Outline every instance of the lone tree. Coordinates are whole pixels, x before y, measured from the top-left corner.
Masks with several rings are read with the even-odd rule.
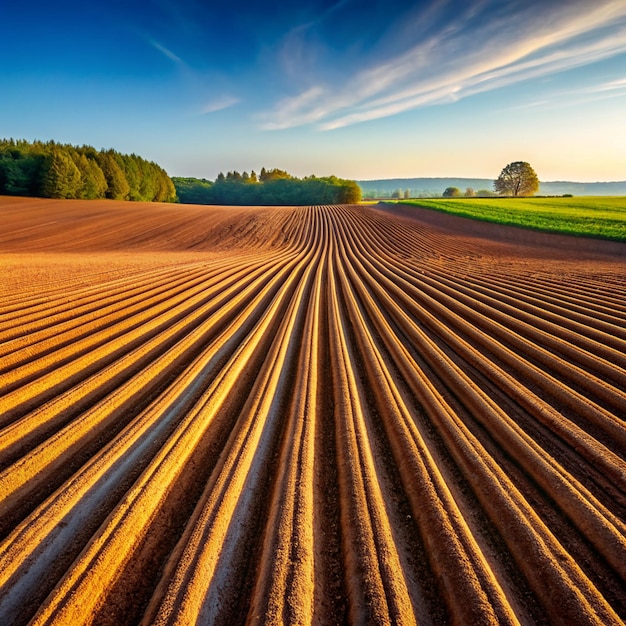
[[[444,191],[442,195],[444,197],[459,197],[461,194],[460,190],[456,187],[447,187]]]
[[[501,195],[524,196],[532,196],[539,190],[539,180],[533,168],[526,162],[514,162],[507,165],[500,174],[497,180],[494,181],[494,189]]]

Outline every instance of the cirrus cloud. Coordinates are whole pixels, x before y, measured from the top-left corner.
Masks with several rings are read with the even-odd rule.
[[[356,68],[349,76],[326,78],[322,67],[315,74],[315,83],[305,86],[298,92],[282,99],[260,116],[262,129],[273,130],[313,124],[319,130],[331,130],[358,123],[390,116],[421,107],[451,102],[479,93],[501,88],[523,81],[534,80],[626,53],[626,3],[616,0],[600,0],[591,5],[582,0],[564,3],[549,1],[531,2],[520,8],[519,3],[504,3],[485,2],[473,5],[450,21],[434,20],[421,28],[399,30],[401,37],[382,38],[365,66]],[[413,25],[435,14],[431,5],[428,13],[418,12],[412,15]],[[439,10],[452,3],[437,2]],[[414,32],[422,33],[418,42],[414,38]]]

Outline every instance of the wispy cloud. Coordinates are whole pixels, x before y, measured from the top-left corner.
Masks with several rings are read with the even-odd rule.
[[[624,78],[615,80],[603,83],[592,88],[587,91],[593,93],[597,93],[618,91],[622,91],[626,90],[626,77]]]
[[[578,88],[556,90],[551,93],[549,98],[531,101],[522,103],[511,108],[510,110],[550,110],[573,106],[616,98],[622,98],[626,97],[626,78],[609,81],[605,81],[597,84],[590,84],[582,86]]]
[[[223,84],[217,87],[213,83],[212,91],[223,91],[222,95],[206,98],[206,94],[209,93],[207,85],[208,80],[206,75],[199,71],[181,57],[152,37],[146,37],[147,42],[169,60],[176,64],[180,81],[181,99],[197,101],[193,109],[195,115],[205,115],[229,108],[239,103],[241,99],[228,93],[228,88]],[[217,81],[215,76],[212,76],[214,83],[223,81]]]
[[[240,99],[233,96],[226,95],[210,100],[202,107],[201,112],[203,114],[207,114],[215,112],[226,109],[239,103]]]
[[[319,121],[329,112],[323,105],[324,101],[327,100],[327,92],[324,87],[317,85],[310,88],[294,97],[284,99],[280,104],[280,110],[278,115],[274,118],[270,118],[261,124],[261,128],[265,130],[278,130],[298,125],[302,125]]]
[[[148,39],[149,43],[157,50],[170,60],[182,66],[186,66],[186,64],[180,57],[157,41],[153,39]]]
[[[591,5],[584,0],[572,1],[565,8],[562,2],[542,2],[531,2],[520,9],[518,4],[498,14],[490,2],[474,6],[464,15],[459,15],[452,24],[442,23],[416,43],[409,28],[403,31],[403,45],[396,52],[355,71],[351,77],[340,84],[332,80],[322,81],[317,75],[315,84],[279,102],[263,117],[262,128],[278,129],[311,124],[322,130],[331,130],[357,123],[389,116],[420,107],[449,102],[523,81],[538,79],[620,54],[626,53],[626,4],[621,0],[600,0]]]

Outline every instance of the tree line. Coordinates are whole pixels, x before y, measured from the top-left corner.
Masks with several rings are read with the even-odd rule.
[[[453,187],[447,187],[442,194],[442,197],[483,197],[494,197],[499,194],[487,189],[480,189],[477,191],[471,187],[467,187],[463,193],[459,188],[451,186]]]
[[[459,197],[463,195],[466,197],[487,197],[502,196],[525,197],[533,196],[538,190],[540,184],[535,171],[529,163],[521,161],[517,161],[509,164],[504,167],[499,176],[494,182],[494,192],[487,190],[480,190],[476,192],[470,187],[466,188],[464,195],[457,187],[447,187],[443,193],[443,197]]]
[[[361,190],[355,181],[342,179],[333,176],[325,177],[310,176],[299,179],[280,169],[267,169],[263,167],[258,176],[254,171],[241,173],[237,171],[229,172],[225,175],[221,171],[214,182],[206,179],[172,177],[180,202],[194,204],[247,205],[301,205],[324,204],[345,204],[358,203],[361,199]]]
[[[126,155],[111,149],[99,151],[90,146],[76,146],[50,141],[46,142],[5,139],[0,141],[0,194],[37,197],[77,199],[91,199],[108,198],[118,200],[169,202],[176,202],[176,189],[168,174],[158,165],[134,154]]]

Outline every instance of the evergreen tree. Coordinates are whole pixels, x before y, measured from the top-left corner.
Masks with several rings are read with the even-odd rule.
[[[69,154],[54,146],[47,162],[47,168],[43,177],[41,192],[44,197],[55,198],[78,198],[81,187],[81,175],[79,170]]]
[[[98,153],[98,164],[103,173],[107,183],[107,189],[105,193],[106,197],[111,199],[120,200],[126,199],[130,191],[130,187],[125,177],[123,172],[115,159],[113,151],[108,151]]]
[[[152,200],[156,202],[175,202],[177,198],[176,190],[172,180],[169,177],[163,170],[157,169],[157,178],[158,188],[156,193]]]
[[[141,184],[142,180],[141,163],[142,159],[134,154],[129,155],[121,155],[121,168],[128,183],[129,187],[128,200],[139,201],[144,200],[141,193]],[[120,165],[119,159],[117,164]]]
[[[176,201],[176,191],[173,183],[165,171],[156,164],[145,160],[135,154],[121,155],[113,150],[99,151],[90,146],[78,147],[60,144],[54,141],[30,143],[24,140],[0,139],[0,193],[11,195],[25,195],[64,198],[78,198],[91,199],[107,197],[116,199]]]
[[[265,182],[270,180],[283,179],[289,179],[294,178],[285,171],[277,168],[273,168],[272,170],[267,170],[263,167],[261,171],[260,178],[261,182]]]
[[[10,140],[0,140],[0,193],[9,195],[36,196],[40,194],[43,173],[46,157],[43,147],[39,144],[32,145],[26,142]]]
[[[84,154],[77,154],[76,164],[81,174],[81,184],[79,192],[79,197],[85,199],[97,199],[104,198],[107,190],[107,183],[103,173],[95,160],[89,158]]]

